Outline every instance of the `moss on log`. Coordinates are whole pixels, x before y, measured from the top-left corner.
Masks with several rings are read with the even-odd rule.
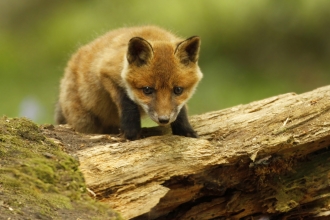
[[[65,153],[54,143],[43,135],[40,128],[35,124],[28,120],[23,118],[13,118],[1,117],[0,121],[0,219],[121,219],[120,216],[103,204],[95,201],[88,196],[83,176],[78,168],[79,164],[77,160]]]

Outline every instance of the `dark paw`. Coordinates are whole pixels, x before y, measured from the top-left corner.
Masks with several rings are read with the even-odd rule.
[[[139,139],[140,134],[140,130],[135,129],[133,130],[129,130],[123,131],[124,135],[125,138],[132,141],[135,140]]]
[[[185,137],[186,135],[186,137],[199,138],[198,134],[193,130],[190,132],[186,133]]]
[[[199,137],[197,133],[192,129],[177,129],[172,127],[172,133],[175,135],[183,136],[188,137],[197,138]]]

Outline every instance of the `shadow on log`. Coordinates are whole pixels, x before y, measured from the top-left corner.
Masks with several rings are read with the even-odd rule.
[[[243,105],[191,117],[190,122],[201,137],[197,139],[168,135],[169,129],[159,128],[144,129],[145,136],[159,134],[163,135],[148,137],[137,141],[127,142],[115,136],[107,135],[84,135],[76,133],[66,126],[56,126],[53,131],[44,128],[46,134],[61,140],[64,148],[79,158],[81,171],[84,175],[87,185],[95,197],[121,213],[125,218],[134,219],[275,219],[325,218],[330,215],[330,142],[330,85],[301,95],[292,93],[281,95]]]

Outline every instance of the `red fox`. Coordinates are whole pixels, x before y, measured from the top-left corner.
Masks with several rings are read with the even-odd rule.
[[[203,75],[197,63],[200,49],[200,38],[196,36],[184,40],[167,31],[155,26],[142,26],[140,27],[123,28],[111,31],[82,47],[73,55],[66,68],[64,76],[61,81],[59,99],[55,112],[55,119],[58,124],[70,124],[76,131],[86,133],[117,133],[122,132],[127,139],[134,140],[139,138],[141,127],[141,116],[146,113],[151,119],[160,125],[171,125],[172,134],[190,137],[198,137],[188,121],[186,106],[186,102],[193,94]]]

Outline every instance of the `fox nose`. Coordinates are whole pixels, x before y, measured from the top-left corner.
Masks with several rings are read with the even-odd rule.
[[[163,124],[167,124],[169,121],[170,120],[168,116],[159,116],[158,119],[159,123]]]

